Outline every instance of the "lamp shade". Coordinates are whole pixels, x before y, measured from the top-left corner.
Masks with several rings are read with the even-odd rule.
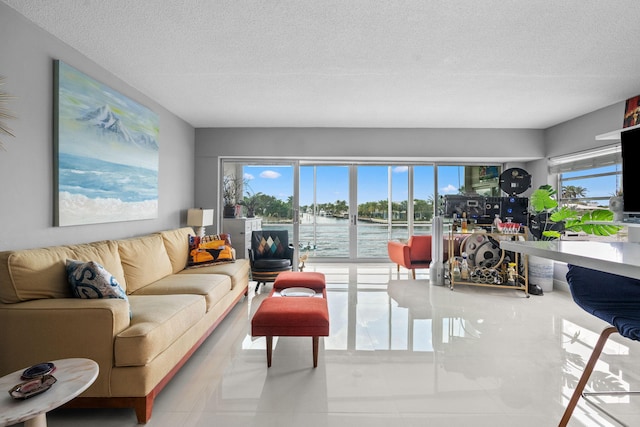
[[[197,227],[203,227],[215,224],[214,223],[214,209],[207,209],[195,208],[188,210],[187,225]]]

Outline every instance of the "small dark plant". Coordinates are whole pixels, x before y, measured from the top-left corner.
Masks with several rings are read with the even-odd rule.
[[[247,217],[251,218],[255,216],[255,209],[259,206],[263,193],[259,192],[258,193],[254,193],[247,191],[245,197],[238,203],[241,205],[246,207],[247,211]]]

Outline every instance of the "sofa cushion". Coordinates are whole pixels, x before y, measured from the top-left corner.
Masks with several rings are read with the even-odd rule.
[[[119,367],[130,366],[143,366],[149,363],[174,343],[181,336],[202,319],[205,314],[205,298],[198,295],[130,295],[129,298],[133,316],[129,327],[116,336],[114,347],[115,365]]]
[[[206,310],[208,311],[226,295],[231,291],[231,279],[228,275],[212,274],[200,274],[184,275],[178,274],[167,276],[155,282],[136,291],[134,295],[166,295],[187,294],[200,295],[205,297],[206,301]]]
[[[179,229],[164,231],[160,233],[164,241],[164,244],[172,265],[173,273],[177,273],[184,269],[187,264],[189,253],[189,235],[195,234],[193,229],[190,227],[185,227]]]
[[[248,280],[250,268],[249,260],[245,259],[238,259],[234,262],[207,266],[201,266],[197,268],[181,270],[180,275],[205,274],[220,274],[228,276],[231,278],[231,285],[233,290],[237,286],[244,285],[245,287],[248,283]]]
[[[73,252],[66,246],[59,246],[55,247],[1,252],[0,259],[0,301],[4,303],[13,303],[46,298],[70,298],[72,294],[67,279],[65,266],[66,258],[73,258]]]
[[[172,273],[172,267],[170,259],[165,248],[163,239],[160,233],[146,236],[118,241],[118,248],[122,264],[127,285],[127,291],[129,294]]]
[[[68,246],[75,254],[71,258],[82,261],[95,261],[104,267],[107,271],[113,275],[123,289],[126,291],[126,281],[118,249],[118,243],[112,239],[108,241],[102,241],[91,243],[74,245]]]
[[[101,298],[118,298],[128,300],[127,295],[113,275],[109,272],[101,265],[94,261],[85,262],[76,260],[67,259],[66,264],[66,269],[69,283],[73,293],[78,298],[88,299]]]

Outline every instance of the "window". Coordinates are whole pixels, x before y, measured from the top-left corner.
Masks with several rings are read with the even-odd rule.
[[[580,211],[586,211],[598,208],[608,208],[608,201],[621,187],[621,173],[622,169],[620,144],[598,149],[561,157],[550,159],[550,173],[558,173],[559,202],[561,206],[567,206]]]

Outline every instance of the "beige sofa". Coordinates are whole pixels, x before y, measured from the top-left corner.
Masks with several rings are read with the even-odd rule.
[[[233,307],[247,294],[249,276],[249,262],[243,258],[231,263],[185,269],[189,250],[188,235],[194,233],[191,228],[182,228],[135,238],[56,247],[0,252],[0,376],[36,363],[70,357],[85,357],[96,361],[100,368],[99,376],[93,385],[70,405],[77,407],[134,407],[139,422],[146,423],[151,417],[154,398]],[[66,276],[65,263],[67,259],[98,262],[115,277],[126,291],[129,301],[122,299],[74,299]]]

